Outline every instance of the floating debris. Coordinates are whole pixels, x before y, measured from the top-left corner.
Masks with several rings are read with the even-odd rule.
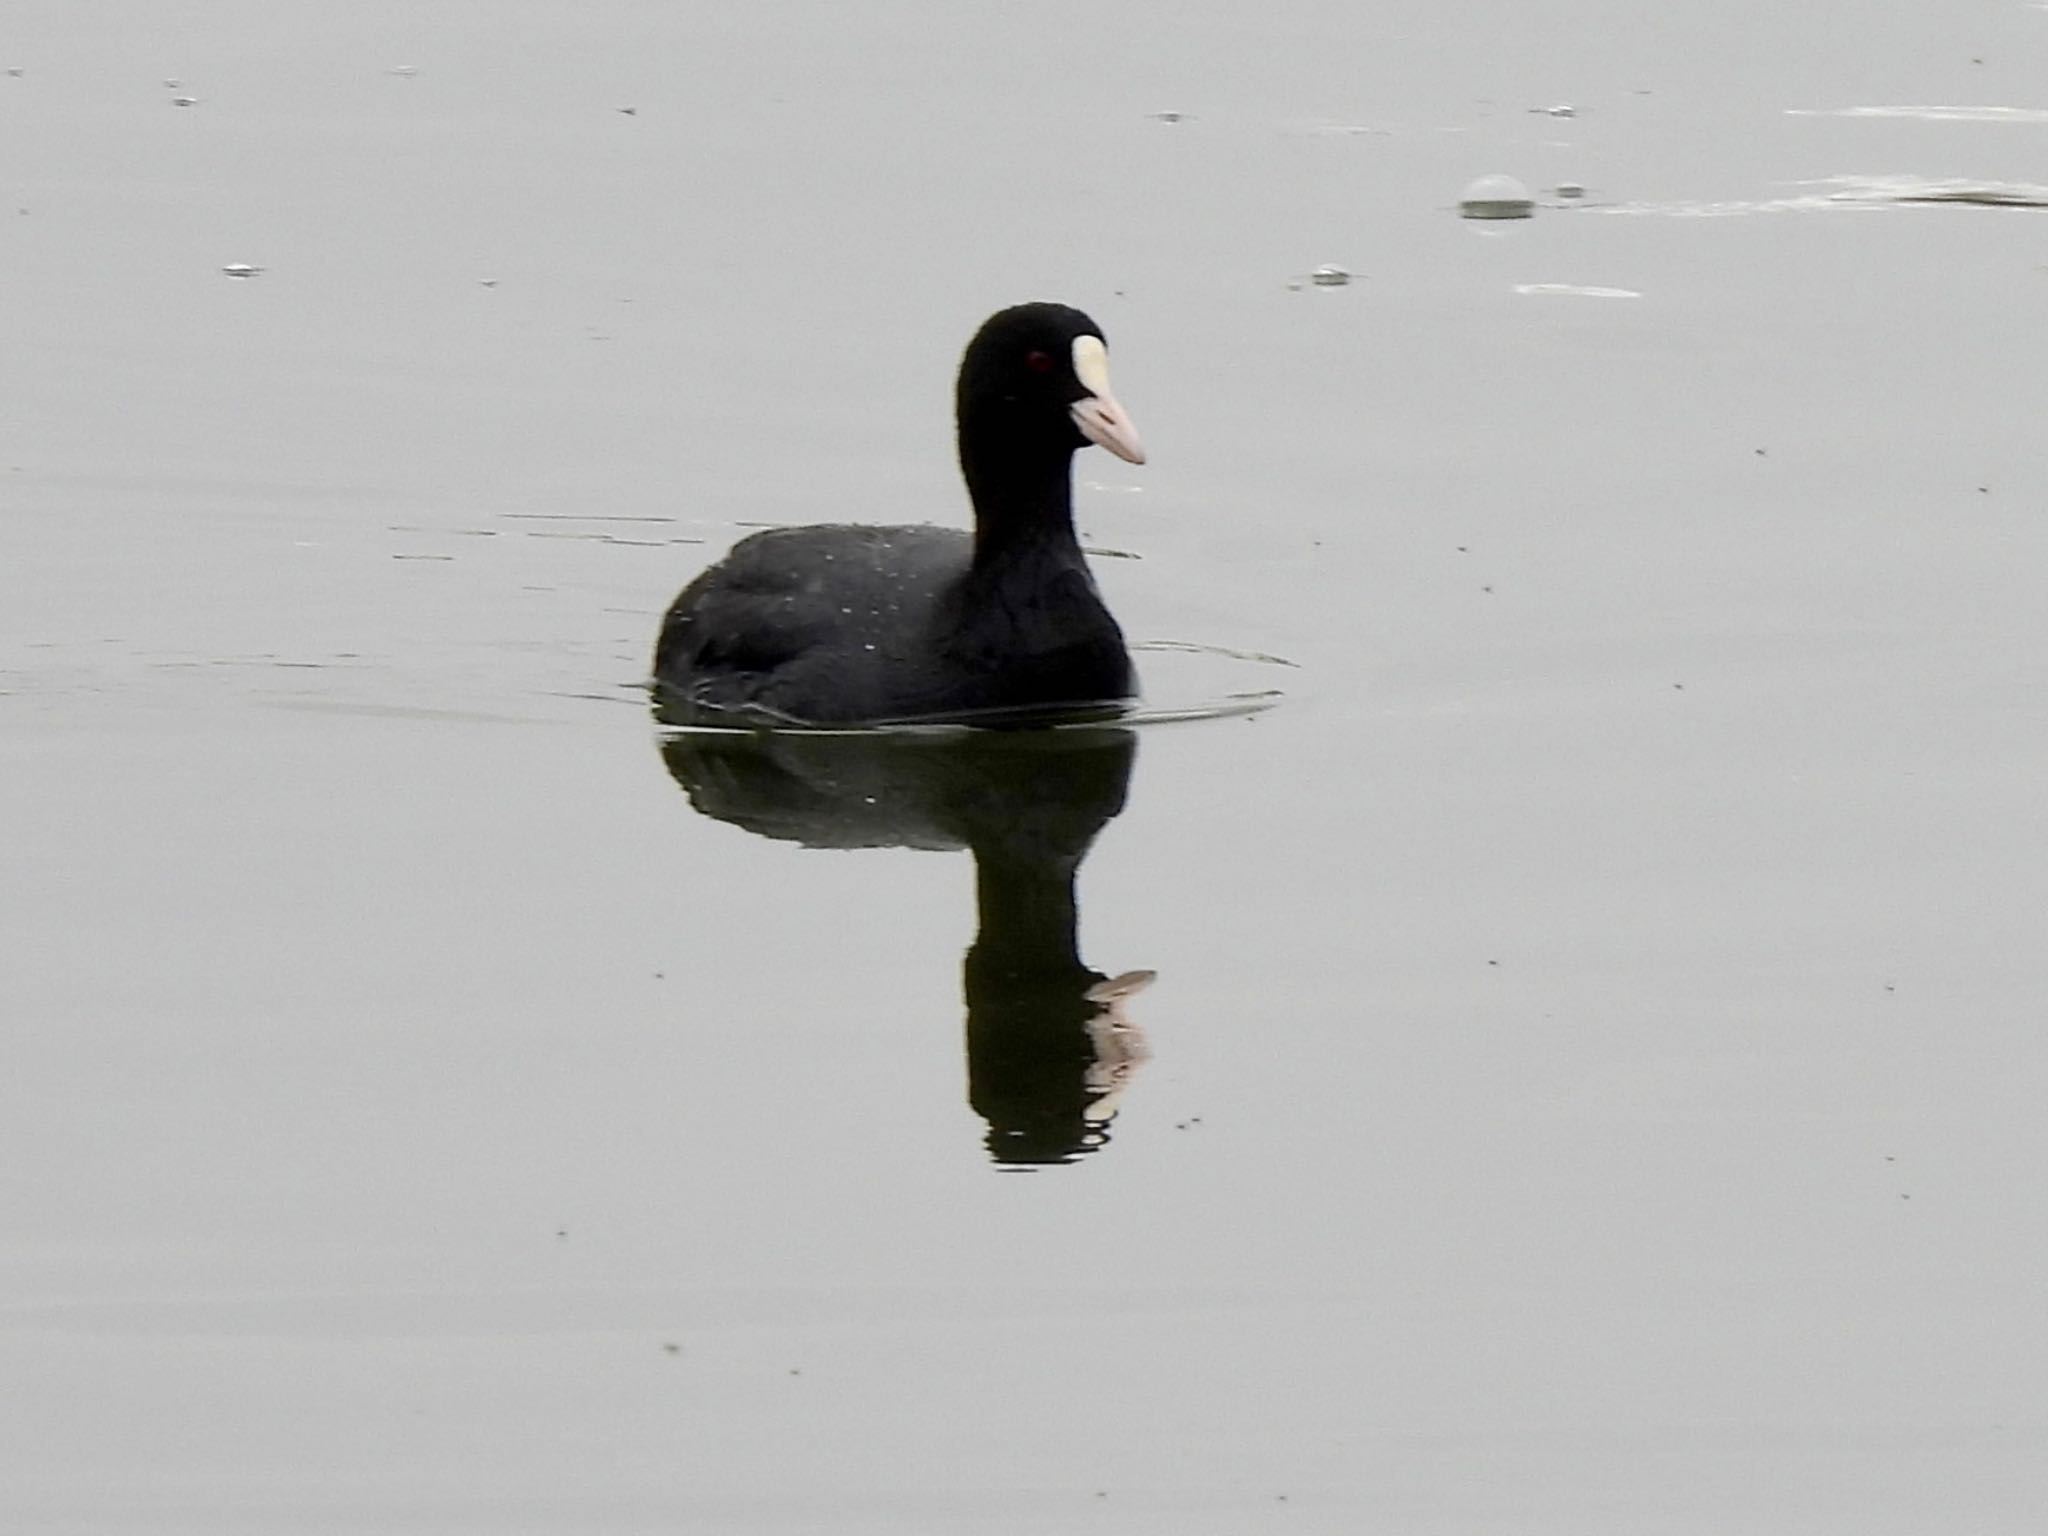
[[[6,68],[6,72],[9,77],[18,78],[22,77],[24,73],[23,67],[15,66],[11,66]]]
[[[396,77],[409,79],[416,77],[419,72],[418,67],[414,65],[407,64],[392,67],[388,73]]]
[[[1396,130],[1385,125],[1319,120],[1287,120],[1280,125],[1283,131],[1318,136],[1346,137],[1369,136],[1392,136]]]
[[[1868,118],[1909,118],[1929,121],[2022,124],[2048,123],[2048,109],[2001,106],[1966,106],[1903,105],[1899,106],[1868,106],[1820,109],[1785,108],[1785,115],[1817,117]]]
[[[1529,109],[1531,113],[1548,116],[1553,118],[1568,119],[1576,117],[1576,108],[1569,104],[1560,103],[1545,107],[1537,107]]]
[[[1681,217],[1724,217],[1783,212],[1877,212],[1887,208],[1962,205],[1996,208],[2048,208],[2048,185],[1958,178],[1942,179],[1917,176],[1838,176],[1794,184],[1803,187],[1832,189],[1785,197],[1745,201],[1597,204],[1588,207],[1603,213]]]
[[[478,281],[479,285],[488,288],[495,288],[498,284],[499,280],[495,278],[480,278]]]
[[[230,263],[220,269],[225,276],[237,280],[245,280],[261,274],[267,269],[260,266],[244,263]]]
[[[180,95],[172,98],[172,106],[182,108],[188,108],[198,104],[198,98],[185,95]]]
[[[1586,188],[1580,183],[1567,181],[1558,183],[1555,189],[1555,195],[1562,200],[1576,200],[1583,199],[1586,194]]]
[[[622,115],[633,116],[637,116],[637,106],[628,106],[617,107],[615,111]]]
[[[1937,179],[1912,176],[1878,177],[1843,177],[1825,178],[1805,185],[1836,186],[1829,200],[1837,202],[1887,202],[1907,204],[1966,204],[1995,207],[2048,207],[2048,185],[1957,178]]]
[[[1321,287],[1335,287],[1348,285],[1352,280],[1352,274],[1342,266],[1331,264],[1324,264],[1313,269],[1309,276],[1310,284]]]
[[[1150,118],[1165,123],[1173,124],[1186,120],[1187,115],[1181,111],[1172,109],[1166,109],[1147,114]]]
[[[167,89],[176,91],[183,88],[184,83],[181,79],[171,78],[166,78],[161,83]]]
[[[1605,287],[1556,283],[1515,284],[1513,291],[1520,295],[1554,295],[1616,299],[1633,299],[1642,297],[1641,292],[1615,287]]]
[[[1513,177],[1497,173],[1483,176],[1472,182],[1460,197],[1459,210],[1463,218],[1480,220],[1525,219],[1533,216],[1535,204],[1527,188]]]

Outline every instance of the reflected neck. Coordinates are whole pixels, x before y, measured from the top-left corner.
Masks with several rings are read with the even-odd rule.
[[[1015,985],[1028,981],[1058,986],[1083,970],[1078,954],[1075,884],[1081,855],[1037,855],[1022,857],[977,845],[975,849],[978,932],[969,954],[969,972],[979,979]]]

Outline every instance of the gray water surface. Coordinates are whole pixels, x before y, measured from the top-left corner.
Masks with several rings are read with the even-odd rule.
[[[1799,1532],[2037,1532],[2048,1509],[2042,762],[2048,758],[2041,326],[2048,317],[2048,229],[2038,208],[1828,197],[1828,189],[2039,183],[2048,14],[2033,6],[1091,6],[52,4],[15,6],[0,74],[0,770],[6,786],[0,980],[0,1528],[28,1532]],[[908,781],[867,764],[727,763],[693,797],[639,691],[658,615],[677,587],[748,526],[829,518],[958,519],[947,410],[958,348],[989,310],[1058,297],[1098,317],[1152,463],[1076,460],[1084,536],[1162,713],[1277,687],[1275,709],[1131,731],[1086,791],[984,764]],[[1459,190],[1493,172],[1532,189],[1533,219],[1461,221]],[[992,1119],[1056,1102],[1057,1156],[1006,1158]],[[975,991],[992,932],[1045,984]]]

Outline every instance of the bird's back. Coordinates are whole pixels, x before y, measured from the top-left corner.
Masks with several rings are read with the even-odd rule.
[[[967,571],[973,542],[963,531],[927,526],[824,525],[759,532],[745,539],[680,593],[665,617],[656,657],[656,680],[670,703],[712,712],[737,712],[811,723],[848,723],[886,716],[889,694],[915,687],[914,677],[888,678],[921,653],[941,595]]]
[[[1132,689],[1122,639],[1082,563],[1003,573],[999,580],[973,568],[973,537],[960,530],[927,526],[824,525],[758,532],[682,590],[665,617],[656,655],[656,683],[671,715],[713,721],[723,717],[821,725],[967,717],[995,711],[1121,699]]]

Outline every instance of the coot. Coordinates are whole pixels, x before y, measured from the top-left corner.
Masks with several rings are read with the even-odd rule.
[[[924,720],[1013,720],[1124,701],[1136,691],[1122,632],[1101,600],[1073,527],[1070,470],[1073,451],[1092,442],[1135,464],[1145,459],[1131,422],[1110,391],[1103,332],[1085,313],[1060,304],[1034,303],[1001,310],[982,325],[963,355],[956,392],[959,461],[974,510],[974,532],[937,527],[834,524],[769,530],[749,536],[681,591],[664,618],[655,656],[656,695],[666,717],[688,723],[833,726]]]

